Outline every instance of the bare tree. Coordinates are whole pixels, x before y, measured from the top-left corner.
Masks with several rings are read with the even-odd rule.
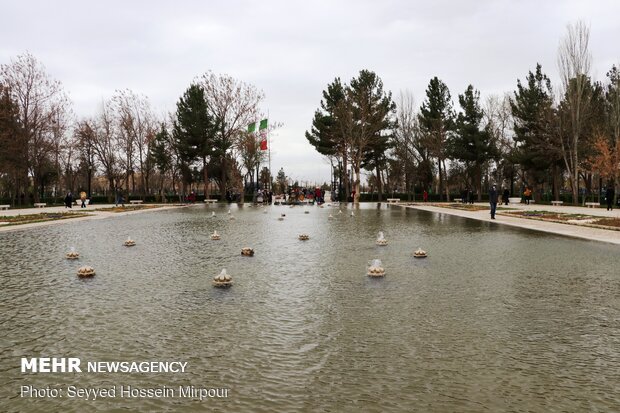
[[[81,167],[80,169],[84,170],[86,174],[86,182],[88,197],[91,197],[91,188],[93,175],[96,173],[96,165],[95,148],[96,132],[90,122],[86,120],[81,120],[77,125],[74,133],[75,137],[74,137],[76,149],[76,158],[79,160]]]
[[[258,167],[265,158],[264,154],[261,150],[256,138],[253,133],[245,133],[235,146],[235,151],[237,154],[236,158],[240,159],[239,166],[245,169],[245,174],[242,175],[254,182],[254,174],[257,170]],[[257,175],[256,180],[260,179]]]
[[[399,102],[397,106],[397,127],[394,133],[394,143],[393,154],[396,159],[401,161],[403,166],[404,182],[407,192],[410,193],[413,188],[415,182],[416,168],[421,162],[424,157],[428,157],[425,150],[419,144],[419,126],[415,100],[412,92],[408,90],[401,92],[399,96]]]
[[[219,132],[216,141],[215,156],[219,157],[221,169],[221,184],[220,191],[223,200],[227,187],[226,177],[231,165],[228,165],[228,157],[231,151],[243,136],[249,124],[256,121],[259,115],[259,105],[264,98],[264,93],[252,85],[237,80],[227,75],[217,75],[211,72],[207,72],[195,81],[204,88],[210,110],[219,125]]]
[[[484,122],[490,130],[494,144],[499,150],[499,155],[507,153],[511,149],[513,142],[509,134],[512,120],[509,99],[507,95],[497,96],[499,95],[491,95],[486,98],[484,113]]]
[[[154,138],[155,132],[155,120],[148,99],[129,90],[117,91],[113,98],[114,106],[119,127],[119,136],[121,140],[119,143],[119,148],[122,152],[126,173],[126,189],[128,189],[128,180],[131,174],[133,183],[134,163],[137,159],[140,174],[141,188],[143,194],[149,190],[149,180],[150,169],[147,161],[148,147]]]
[[[510,105],[509,96],[506,94],[501,96],[495,95],[488,96],[485,102],[484,113],[484,119],[485,127],[490,135],[492,146],[498,149],[494,161],[496,169],[496,174],[495,178],[496,182],[500,182],[507,178],[510,182],[510,194],[514,193],[515,171],[515,166],[510,160],[510,154],[515,148],[516,143],[510,135],[511,126],[513,122]]]
[[[54,193],[55,197],[62,195],[62,190],[70,187],[70,180],[65,180],[64,188],[62,177],[73,160],[75,142],[70,130],[69,119],[73,118],[71,111],[69,109],[64,113],[56,112],[53,116],[50,140],[51,140],[52,150],[54,164],[56,176],[56,181]],[[65,115],[64,119],[60,116]]]
[[[45,68],[33,55],[27,53],[17,57],[8,64],[0,66],[0,83],[9,90],[12,99],[18,104],[20,121],[24,131],[23,136],[28,155],[27,165],[33,180],[33,187],[34,202],[38,202],[43,188],[43,175],[46,167],[50,162],[54,148],[52,140],[54,129],[63,128],[68,119],[68,110],[70,103],[59,81],[54,80],[46,73]]]
[[[117,151],[117,128],[111,106],[110,102],[103,102],[100,111],[96,118],[84,120],[79,126],[79,129],[83,130],[82,138],[92,140],[92,147],[96,161],[99,163],[108,182],[110,191],[108,198],[111,202],[111,197],[118,189],[122,172]]]
[[[606,98],[608,106],[609,120],[609,127],[612,139],[615,143],[616,151],[620,151],[620,65],[614,65],[607,75],[609,79],[609,83],[607,87]],[[617,165],[614,176],[613,176],[616,189],[620,186],[620,165]],[[617,200],[620,191],[616,190],[615,195]]]
[[[585,120],[590,109],[591,95],[589,84],[589,75],[591,63],[591,55],[589,49],[590,30],[582,21],[568,26],[566,36],[560,43],[558,55],[558,65],[562,83],[562,92],[567,113],[569,114],[567,129],[565,123],[563,127],[567,130],[567,139],[561,139],[561,148],[565,165],[570,177],[574,204],[578,203],[579,155],[579,141],[582,136]]]

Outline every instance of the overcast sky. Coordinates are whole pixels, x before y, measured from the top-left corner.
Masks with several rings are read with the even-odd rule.
[[[272,168],[275,173],[281,166],[294,180],[329,181],[330,166],[307,142],[304,135],[320,102],[322,90],[337,76],[347,82],[362,69],[376,71],[396,100],[401,90],[410,90],[420,105],[431,76],[437,76],[447,84],[454,98],[471,83],[485,96],[513,91],[518,77],[522,79],[539,61],[554,84],[558,84],[556,59],[559,41],[566,34],[566,25],[581,19],[591,27],[590,45],[593,58],[593,78],[603,80],[608,69],[620,61],[620,0],[565,1],[557,0],[476,0],[287,1],[283,0],[173,1],[5,1],[1,3],[0,42],[0,63],[6,63],[27,50],[44,64],[49,74],[62,83],[74,102],[74,112],[79,116],[93,116],[102,100],[111,97],[116,89],[129,89],[147,95],[158,114],[174,111],[176,102],[195,77],[209,70],[252,83],[267,94],[262,110],[268,112],[271,120],[285,125],[272,136]]]

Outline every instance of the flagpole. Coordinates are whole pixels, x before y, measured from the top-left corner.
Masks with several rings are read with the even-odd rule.
[[[269,191],[272,191],[272,180],[271,161],[270,151],[271,147],[270,139],[269,126],[267,129],[267,133],[268,153],[269,173]],[[269,108],[268,110],[268,114],[267,119],[269,119]]]
[[[261,158],[259,155],[258,160],[258,161],[256,173],[256,189],[257,193],[256,195],[258,198],[258,193],[260,190],[260,166]],[[258,120],[259,125],[259,129],[258,134],[259,138],[258,143],[259,145],[258,150],[259,148],[259,153],[260,155],[260,117]]]

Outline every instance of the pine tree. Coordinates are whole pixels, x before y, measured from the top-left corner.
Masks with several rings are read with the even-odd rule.
[[[554,178],[554,191],[556,200],[559,196],[559,180],[561,155],[557,138],[554,132],[556,117],[553,107],[553,94],[550,80],[542,71],[541,65],[537,64],[535,73],[529,72],[527,76],[525,86],[517,79],[517,89],[514,93],[514,98],[509,99],[514,121],[514,139],[517,145],[510,157],[515,164],[519,164],[524,171],[536,182],[541,182],[546,178],[548,170],[552,169]]]
[[[348,123],[350,119],[350,108],[347,100],[346,91],[344,86],[339,78],[335,78],[333,82],[327,85],[327,89],[323,91],[323,99],[320,103],[320,107],[315,113],[310,131],[306,131],[305,135],[310,144],[320,153],[329,157],[334,157],[342,163],[342,169],[341,173],[348,170],[348,152],[350,137]],[[346,171],[343,175],[345,187],[345,192],[347,199],[350,193],[350,188],[348,178]]]
[[[605,95],[607,104],[608,129],[611,137],[610,145],[615,147],[616,153],[620,152],[620,69],[614,64],[606,76],[607,76],[609,82],[607,86]],[[618,198],[620,185],[620,165],[616,165],[615,173],[613,177],[613,184],[615,184],[615,197]],[[618,156],[620,159],[620,154]]]
[[[353,163],[356,175],[355,185],[356,193],[356,198],[359,198],[360,169],[374,170],[377,178],[378,200],[382,200],[383,185],[382,172],[386,167],[386,152],[392,147],[392,130],[396,127],[395,114],[396,106],[392,99],[391,92],[385,92],[383,88],[383,82],[373,71],[362,70],[357,78],[352,79],[349,90],[354,125],[351,149],[351,159]]]
[[[437,159],[438,170],[439,174],[439,189],[440,201],[442,196],[445,180],[444,175],[446,171],[445,160],[447,157],[448,148],[447,141],[454,128],[454,115],[451,102],[451,96],[447,85],[435,76],[429,83],[426,93],[427,98],[420,108],[419,121],[424,143],[428,149],[431,156]],[[446,196],[449,201],[449,195],[447,185],[446,186]]]
[[[7,88],[3,88],[0,83],[0,175],[6,174],[9,179],[12,189],[12,194],[11,198],[15,199],[17,204],[21,205],[22,201],[20,194],[27,193],[29,184],[27,167],[28,163],[28,148],[25,134],[19,120],[19,107],[12,99]]]
[[[190,166],[198,160],[202,161],[205,190],[205,195],[207,194],[208,176],[207,159],[213,155],[218,125],[214,118],[209,112],[204,89],[200,85],[193,84],[186,91],[177,104],[176,118],[173,125],[173,136],[180,159],[181,167],[184,172],[184,184],[190,183]]]
[[[166,173],[172,169],[172,155],[170,151],[170,145],[171,139],[165,124],[162,123],[159,132],[155,134],[154,140],[149,147],[149,152],[148,157],[160,174],[160,187],[159,192],[162,193]]]
[[[461,161],[465,163],[466,168],[470,173],[474,185],[477,191],[479,201],[481,200],[482,192],[482,168],[485,163],[494,157],[496,151],[491,142],[490,135],[486,130],[481,128],[481,124],[484,114],[479,104],[480,92],[475,90],[470,84],[463,95],[459,95],[459,101],[462,111],[458,114],[456,122],[456,132],[450,140],[450,154],[453,158]]]

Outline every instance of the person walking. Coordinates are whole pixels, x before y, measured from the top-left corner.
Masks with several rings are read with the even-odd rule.
[[[428,202],[428,193],[425,189],[423,192],[423,202]]]
[[[115,199],[115,207],[118,207],[118,204],[121,204],[124,208],[124,199],[120,191],[117,190],[116,192]]]
[[[489,200],[491,209],[490,211],[491,215],[491,219],[495,219],[495,215],[498,201],[498,193],[495,185],[493,185],[490,190],[489,193]]]
[[[86,192],[82,191],[81,193],[80,191],[81,207],[82,208],[86,208],[86,200],[87,196]]]
[[[509,203],[509,199],[510,193],[508,189],[506,187],[503,192],[503,201],[505,205],[508,205]]]
[[[605,194],[607,206],[607,211],[613,211],[613,201],[615,193],[614,190],[613,185],[609,184],[608,185],[606,191],[606,196]]]

